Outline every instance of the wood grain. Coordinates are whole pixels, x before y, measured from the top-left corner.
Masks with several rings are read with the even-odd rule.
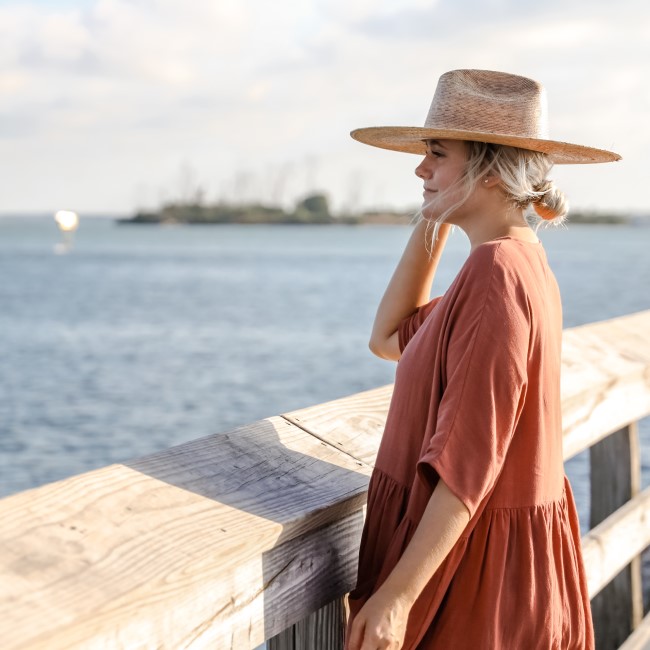
[[[587,572],[587,579],[590,598],[592,598],[636,556],[650,544],[650,488],[646,488],[643,492],[617,510],[600,524],[583,536],[582,541],[583,558]]]
[[[137,647],[183,647],[181,641],[206,625],[222,627],[237,640],[239,628],[248,630],[253,619],[264,633],[264,619],[271,614],[262,597],[275,567],[268,552],[291,540],[332,524],[339,530],[349,579],[356,567],[354,549],[360,540],[349,532],[346,517],[352,516],[357,523],[365,501],[370,467],[277,416],[230,432],[197,440],[124,465],[115,465],[0,500],[0,637],[3,650],[12,648]],[[250,637],[259,644],[265,639],[251,632]],[[215,647],[194,642],[192,647]]]
[[[650,310],[630,315],[564,330],[562,345],[562,371],[561,380],[562,412],[565,460],[572,457],[611,433],[650,414]]]

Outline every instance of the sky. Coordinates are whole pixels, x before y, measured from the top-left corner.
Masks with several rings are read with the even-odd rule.
[[[414,175],[419,156],[369,147],[351,139],[348,132],[360,126],[422,126],[440,74],[459,67],[501,70],[535,78],[546,86],[549,103],[551,138],[612,150],[624,156],[621,162],[593,165],[555,166],[551,175],[576,209],[649,214],[650,134],[650,4],[645,0],[547,0],[541,3],[524,0],[195,0],[0,0],[0,213],[28,213],[70,209],[81,213],[125,214],[158,208],[165,201],[190,199],[200,193],[205,202],[259,200],[289,207],[310,192],[326,192],[333,210],[408,209],[421,204],[422,181]]]

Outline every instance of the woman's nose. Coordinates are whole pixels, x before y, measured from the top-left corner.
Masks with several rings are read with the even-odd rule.
[[[422,179],[429,178],[431,174],[430,170],[428,169],[427,162],[427,157],[425,156],[418,166],[415,169],[415,175]]]

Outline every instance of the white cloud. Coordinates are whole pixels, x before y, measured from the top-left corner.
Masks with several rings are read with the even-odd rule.
[[[597,186],[599,207],[649,207],[639,179],[647,165],[649,137],[641,127],[650,108],[647,84],[650,55],[650,8],[636,0],[610,5],[603,2],[569,3],[466,2],[407,0],[398,6],[385,0],[316,0],[299,4],[258,0],[199,0],[182,4],[174,0],[99,0],[82,8],[40,8],[17,2],[0,6],[0,143],[2,159],[10,162],[0,210],[51,209],[63,204],[81,210],[129,210],[145,200],[154,205],[164,193],[172,194],[182,163],[190,162],[212,198],[248,185],[268,198],[281,195],[287,203],[313,185],[329,190],[337,207],[347,203],[408,205],[419,199],[419,182],[412,173],[417,157],[371,149],[352,141],[347,132],[362,125],[422,124],[440,73],[463,66],[506,70],[540,79],[549,90],[551,133],[558,138],[622,151],[625,163],[571,170],[558,168],[556,177],[567,183],[575,205],[592,203]]]

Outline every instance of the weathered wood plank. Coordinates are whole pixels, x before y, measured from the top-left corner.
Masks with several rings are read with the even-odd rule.
[[[641,623],[619,648],[619,650],[650,650],[650,614],[643,619]]]
[[[590,473],[593,478],[590,482],[591,491],[590,528],[594,528],[640,491],[640,459],[637,424],[633,423],[611,435],[590,448]],[[641,581],[641,561],[638,555],[625,567],[594,597],[591,604],[597,648],[601,650],[616,650],[639,624],[643,617],[643,603]]]
[[[380,440],[383,432],[393,390],[393,384],[359,393],[336,400],[283,414],[286,419],[303,428],[310,433],[369,465],[374,465]]]
[[[268,650],[342,650],[344,642],[346,614],[343,599],[340,598],[313,613],[303,620],[288,628],[279,635],[270,639],[267,643]]]
[[[261,561],[251,560],[231,576],[230,584],[238,586],[238,590],[232,593],[242,595],[215,618],[196,628],[189,628],[177,646],[162,646],[167,647],[243,650],[256,647],[264,640],[280,636],[288,641],[290,626],[308,619],[309,625],[302,625],[297,640],[311,633],[327,636],[333,643],[338,637],[343,620],[331,618],[340,605],[340,595],[349,592],[354,585],[353,580],[356,573],[358,550],[365,512],[363,508],[323,527],[296,538],[270,550],[262,556]],[[313,646],[300,646],[307,650],[322,650],[320,645]]]
[[[269,612],[252,596],[265,590],[266,559],[270,550],[303,534],[358,514],[364,505],[370,467],[280,418],[271,418],[234,431],[197,440],[124,465],[115,465],[0,500],[0,636],[3,650],[17,648],[124,647],[138,647],[144,638],[150,646],[179,648],[188,631],[223,623],[229,614],[230,621],[264,620]],[[354,548],[348,534],[339,541],[350,546],[347,568],[352,575]],[[240,626],[234,624],[227,633],[236,637]]]
[[[591,599],[636,556],[650,544],[650,488],[647,488],[582,537],[582,550],[587,576],[589,595]]]
[[[562,395],[562,412],[565,460],[572,457],[611,433],[648,415],[650,410],[650,310],[563,330],[561,391]]]

